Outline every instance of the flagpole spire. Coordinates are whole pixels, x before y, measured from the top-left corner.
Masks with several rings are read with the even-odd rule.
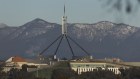
[[[64,17],[65,15],[65,3],[64,5]]]
[[[64,5],[64,15],[62,17],[62,33],[63,35],[67,35],[67,20],[66,11],[65,2]]]

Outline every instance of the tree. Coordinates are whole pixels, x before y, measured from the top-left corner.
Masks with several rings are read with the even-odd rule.
[[[109,6],[114,10],[116,10],[120,12],[124,10],[125,10],[125,12],[129,14],[133,12],[133,11],[137,11],[133,9],[138,9],[138,8],[140,4],[140,0],[134,0],[138,2],[134,3],[133,2],[135,1],[131,0],[106,0],[105,2],[105,6]],[[104,1],[105,0],[103,0],[103,1]]]
[[[53,72],[51,78],[52,79],[69,79],[76,76],[75,72],[69,69],[65,69],[61,68],[62,69],[57,69],[53,70]]]
[[[26,71],[26,69],[24,70],[24,68],[22,69],[13,68],[8,72],[8,79],[35,79],[35,76],[33,74]],[[24,67],[24,66],[23,66]]]
[[[27,64],[23,64],[22,67],[22,71],[27,72],[28,65]]]
[[[3,68],[2,69],[2,65],[0,65],[0,72],[2,72]]]
[[[133,68],[125,69],[120,69],[121,75],[122,78],[127,79],[140,79],[140,68],[136,67],[131,67]]]
[[[137,12],[139,12],[140,4],[140,0],[98,0],[101,1],[102,5],[103,3],[103,8],[106,8],[107,11],[105,11],[111,13],[115,14],[114,18],[115,16],[115,20],[117,23],[121,23],[129,21],[131,21],[127,19],[131,19],[132,21],[132,15],[133,17],[138,16]]]
[[[3,68],[5,65],[5,63],[1,63],[3,64],[0,64],[0,79],[6,79],[6,73],[2,70],[5,68]]]

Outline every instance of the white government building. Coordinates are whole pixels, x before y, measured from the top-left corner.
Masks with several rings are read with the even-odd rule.
[[[88,72],[100,69],[105,70],[106,69],[115,73],[116,74],[120,74],[122,73],[118,70],[121,68],[125,68],[123,69],[128,68],[130,67],[126,65],[112,63],[106,62],[99,62],[93,61],[95,62],[84,61],[86,62],[82,61],[72,61],[71,63],[70,61],[70,66],[72,70],[73,70],[79,74],[81,74],[83,72]]]

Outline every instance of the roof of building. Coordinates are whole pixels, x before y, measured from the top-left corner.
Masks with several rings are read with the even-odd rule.
[[[11,57],[5,62],[26,62],[24,58],[17,56],[13,57]]]
[[[26,62],[25,59],[24,59],[21,57],[16,56],[11,60],[14,62]]]
[[[119,66],[132,67],[134,66],[134,64],[136,65],[136,63],[130,63],[129,64],[124,62],[115,63],[111,62],[103,61],[71,61],[70,64],[88,64],[86,63],[94,64],[98,64],[96,63],[103,64],[107,64]],[[139,64],[140,67],[140,63],[137,62],[137,66]],[[133,65],[132,66],[132,64],[133,64]]]

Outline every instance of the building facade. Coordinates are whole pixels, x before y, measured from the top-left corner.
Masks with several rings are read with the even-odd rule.
[[[99,62],[79,62],[75,61],[77,62],[70,62],[70,66],[72,70],[73,70],[79,74],[81,74],[83,72],[90,72],[96,70],[102,69],[103,70],[108,70],[114,72],[116,74],[120,74],[122,73],[118,70],[121,68],[128,68],[125,66],[111,63]]]
[[[32,66],[36,66],[37,68],[37,69],[41,69],[47,67],[48,65],[49,64],[41,63],[37,63],[29,62],[25,59],[21,57],[17,56],[13,57],[11,57],[5,62],[5,66],[3,67],[3,71],[6,72],[10,71],[12,68],[22,69],[22,65],[27,64],[25,65]],[[36,70],[36,68],[35,69],[31,68],[27,68],[27,70],[32,71]]]

